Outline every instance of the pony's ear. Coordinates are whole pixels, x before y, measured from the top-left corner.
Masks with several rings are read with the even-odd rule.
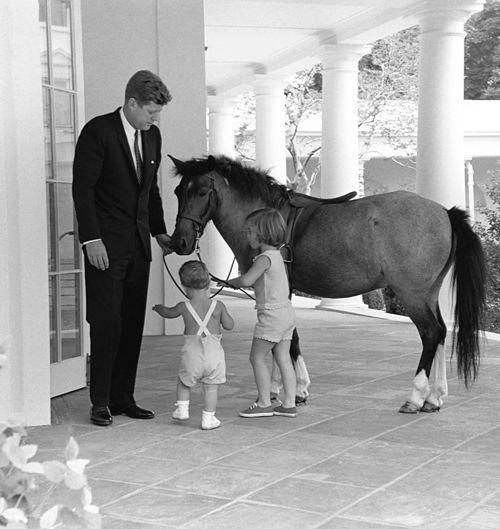
[[[215,158],[211,155],[209,155],[207,159],[207,168],[208,172],[213,171],[215,168],[216,162]]]
[[[167,156],[171,159],[179,173],[182,173],[184,166],[185,168],[186,163],[180,160],[179,160],[168,154]]]

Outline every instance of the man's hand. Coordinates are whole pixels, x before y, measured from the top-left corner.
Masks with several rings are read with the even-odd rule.
[[[92,265],[100,270],[106,270],[109,266],[109,261],[107,253],[106,248],[102,240],[98,240],[89,243],[85,245],[85,251],[87,255],[88,260]]]
[[[155,237],[161,249],[162,249],[163,255],[167,255],[173,252],[173,250],[170,245],[171,241],[171,237],[167,234],[166,233],[164,234],[160,234]]]

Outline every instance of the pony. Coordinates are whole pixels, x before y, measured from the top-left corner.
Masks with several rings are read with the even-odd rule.
[[[480,359],[479,337],[485,300],[485,260],[480,240],[469,225],[467,212],[455,207],[446,210],[442,205],[411,192],[397,191],[344,201],[340,199],[327,201],[294,193],[264,172],[224,156],[196,158],[185,161],[177,160],[169,155],[181,179],[175,191],[178,201],[178,213],[171,241],[172,249],[180,255],[191,254],[208,221],[212,221],[233,252],[241,271],[249,269],[253,255],[244,235],[245,218],[254,210],[265,207],[276,208],[287,220],[298,200],[308,211],[300,231],[292,242],[291,285],[296,291],[327,298],[349,297],[389,286],[402,304],[421,337],[422,350],[409,397],[399,410],[403,413],[434,412],[439,410],[447,393],[446,364],[444,347],[447,330],[439,306],[438,295],[447,272],[452,268],[452,285],[455,290],[455,299],[452,353],[456,355],[458,373],[467,388],[477,379]]]

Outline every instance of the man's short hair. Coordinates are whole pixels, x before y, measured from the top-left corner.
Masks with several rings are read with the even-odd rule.
[[[152,102],[163,106],[164,105],[171,101],[172,97],[167,87],[159,77],[153,73],[147,70],[140,70],[133,75],[129,80],[126,86],[125,93],[125,101],[127,101],[131,98],[133,98],[138,102],[141,107],[145,104]]]
[[[200,261],[192,260],[184,263],[179,270],[179,275],[181,283],[184,287],[200,290],[208,287],[210,283],[210,276],[206,265]]]

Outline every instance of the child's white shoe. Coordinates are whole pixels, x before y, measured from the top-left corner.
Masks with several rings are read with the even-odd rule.
[[[201,427],[203,430],[207,430],[214,429],[220,426],[221,422],[215,417],[215,412],[211,412],[203,411],[202,414],[202,422]]]
[[[189,419],[189,401],[177,401],[175,405],[175,409],[172,414],[172,418],[174,419],[181,420],[185,420]]]

